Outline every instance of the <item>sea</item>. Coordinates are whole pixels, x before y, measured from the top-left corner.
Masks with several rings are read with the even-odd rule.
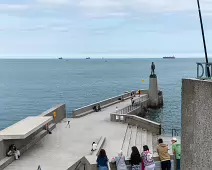
[[[149,77],[151,70],[151,62],[154,62],[156,67],[155,71],[157,75],[159,88],[163,91],[164,101],[164,107],[158,110],[153,110],[146,116],[150,119],[158,122],[162,124],[163,129],[169,130],[173,128],[177,129],[181,129],[181,94],[182,78],[195,78],[197,73],[196,62],[204,62],[204,58],[170,59],[156,59],[153,58],[149,59],[66,59],[1,59],[0,62],[0,130],[1,130],[28,116],[35,116],[52,107],[57,104],[66,103],[67,115],[70,118],[72,110],[83,106],[121,94],[126,91],[149,88]]]

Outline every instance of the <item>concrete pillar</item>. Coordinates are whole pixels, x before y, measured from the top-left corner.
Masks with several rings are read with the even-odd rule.
[[[155,75],[151,76],[153,75],[150,75],[149,84],[149,94],[150,104],[149,102],[150,107],[157,108],[158,106],[158,89],[157,76]]]
[[[212,169],[212,81],[208,80],[188,79],[183,79],[182,82],[182,131],[181,146],[182,150],[181,157],[181,170],[207,170]]]

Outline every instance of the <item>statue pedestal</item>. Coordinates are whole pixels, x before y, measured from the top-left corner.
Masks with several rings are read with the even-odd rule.
[[[158,88],[157,77],[154,73],[153,75],[150,75],[149,84],[149,98],[150,102],[149,105],[151,108],[155,108],[159,107],[158,98]]]

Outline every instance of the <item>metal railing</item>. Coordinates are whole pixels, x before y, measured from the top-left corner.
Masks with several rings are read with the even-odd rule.
[[[181,136],[181,129],[177,128],[167,129],[161,128],[162,134],[169,135],[173,136],[171,137],[177,136]]]
[[[117,111],[116,113],[119,114],[126,114],[140,107],[141,106],[135,105],[130,105],[122,109]]]
[[[211,77],[212,73],[212,63],[208,63],[208,64],[204,62],[200,63],[200,62],[195,63],[197,64],[197,78],[201,79],[202,78],[207,78],[210,76],[207,76],[210,75]],[[210,72],[208,75],[208,69],[209,67]],[[202,70],[200,75],[200,68]]]
[[[127,114],[132,111],[140,107],[142,107],[142,103],[148,100],[149,99],[145,97],[147,96],[144,96],[139,98],[134,100],[133,99],[134,103],[133,104],[126,107],[115,112],[118,114]]]

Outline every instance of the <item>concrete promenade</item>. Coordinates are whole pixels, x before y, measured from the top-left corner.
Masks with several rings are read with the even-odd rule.
[[[6,166],[5,170],[37,170],[38,165],[40,165],[42,170],[66,170],[81,157],[90,154],[91,147],[92,141],[98,141],[101,136],[106,137],[106,141],[103,147],[106,149],[108,157],[111,158],[116,155],[121,148],[127,126],[127,124],[118,123],[110,122],[110,113],[116,112],[116,108],[121,109],[131,104],[130,99],[124,101],[111,106],[101,110],[103,111],[93,113],[84,117],[78,118],[72,118],[64,120],[56,125],[56,129],[52,133],[52,134],[45,137],[34,146],[21,156],[20,160],[15,161],[7,167]],[[67,125],[67,121],[70,121],[70,129]]]

